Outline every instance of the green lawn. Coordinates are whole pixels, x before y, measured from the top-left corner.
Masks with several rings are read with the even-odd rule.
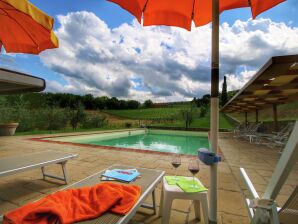
[[[140,109],[122,110],[107,110],[103,112],[119,117],[133,119],[146,120],[151,119],[166,118],[170,118],[178,114],[182,107],[188,106],[186,105],[174,105],[173,107],[157,108]]]
[[[278,105],[277,109],[278,115],[278,120],[282,121],[283,120],[294,120],[298,119],[298,100],[297,102],[293,102],[288,104]],[[269,107],[262,110],[259,110],[259,121],[273,121],[273,112],[272,107]],[[231,113],[230,115],[238,120],[238,121],[243,122],[245,121],[245,115],[242,111],[242,113]],[[255,117],[255,111],[253,111],[248,113],[248,121],[253,122],[255,122],[256,118]]]
[[[182,107],[187,107],[187,105],[176,105],[172,107],[160,108],[139,109],[131,110],[108,110],[104,112],[118,117],[131,119],[138,120],[150,120],[176,117],[179,120],[174,120],[174,122],[169,122],[155,123],[151,124],[155,126],[166,127],[185,127],[184,122],[179,117],[179,113]],[[196,128],[210,128],[210,117],[207,113],[206,117],[200,118],[197,116],[194,121],[191,125],[191,127]],[[233,129],[233,127],[225,117],[221,113],[219,122],[220,128],[227,129]],[[196,113],[199,115],[199,108]]]
[[[116,126],[108,126],[106,127],[99,128],[85,129],[79,128],[74,131],[73,129],[67,128],[69,129],[57,130],[52,130],[54,131],[46,130],[37,130],[22,132],[16,132],[15,135],[17,136],[30,135],[47,134],[56,134],[60,133],[83,132],[97,131],[110,130],[124,129],[124,127]]]
[[[207,116],[203,118],[196,118],[192,124],[189,126],[192,128],[210,128],[210,118],[211,117]],[[219,127],[223,129],[233,129],[233,127],[227,119],[220,113],[219,120]],[[167,127],[185,127],[185,125],[182,120],[180,120],[173,123],[166,123],[156,124],[156,126]]]

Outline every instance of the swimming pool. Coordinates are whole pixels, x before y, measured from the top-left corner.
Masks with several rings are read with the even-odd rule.
[[[172,131],[163,130],[134,130],[130,131],[122,131],[97,134],[93,134],[72,136],[64,137],[46,138],[46,140],[62,142],[78,143],[83,144],[103,146],[122,148],[145,150],[155,151],[169,153],[177,153],[182,154],[197,155],[197,150],[200,148],[209,148],[209,144],[208,140],[207,133],[201,132]]]

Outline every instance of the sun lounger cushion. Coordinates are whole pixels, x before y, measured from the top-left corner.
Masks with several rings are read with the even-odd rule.
[[[16,224],[20,223],[27,224],[35,223],[44,224],[52,224],[57,223],[57,219],[62,224],[72,223],[98,217],[104,213],[110,211],[124,216],[133,206],[139,197],[141,192],[141,187],[134,185],[124,185],[110,182],[106,182],[90,187],[86,187],[75,189],[70,189],[56,192],[37,201],[26,205],[6,214],[4,217],[4,224]]]

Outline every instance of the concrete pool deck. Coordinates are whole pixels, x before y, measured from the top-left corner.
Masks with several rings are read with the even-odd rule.
[[[229,134],[225,133],[220,135],[220,146],[224,157],[224,161],[220,163],[218,170],[218,223],[226,224],[231,223],[240,224],[249,222],[244,202],[244,195],[248,193],[239,174],[239,166],[244,167],[260,195],[262,195],[274,169],[280,155],[276,149],[270,149],[263,146],[253,145],[246,142],[235,139]],[[50,135],[35,135],[33,136],[22,136],[0,137],[0,158],[32,152],[48,150],[55,150],[63,152],[78,153],[79,157],[68,162],[67,167],[69,174],[72,183],[80,180],[96,172],[104,169],[114,164],[132,165],[132,166],[164,170],[168,174],[174,173],[170,163],[171,159],[171,155],[163,155],[125,151],[118,151],[107,149],[82,146],[57,144],[58,143],[33,141],[29,138],[40,138]],[[43,181],[40,169],[30,171],[0,178],[0,214],[1,214],[42,197],[66,186],[57,182]],[[190,201],[175,200],[173,204],[171,216],[171,223],[185,223],[187,219],[191,223],[195,223],[193,207],[190,211],[188,216]],[[298,182],[298,166],[296,165],[285,185],[282,189],[276,201],[281,205],[285,202]],[[131,224],[149,223],[156,224],[161,222],[157,216],[151,215],[151,211],[144,209],[139,209],[139,211],[130,222]],[[209,168],[201,163],[201,169],[198,175],[200,179],[206,187],[209,187]],[[191,176],[187,168],[189,158],[186,157],[182,159],[182,164],[178,169],[178,174]],[[61,172],[59,166],[53,165],[48,168],[49,171]],[[157,190],[157,199],[159,200],[161,185]],[[69,134],[57,134],[60,136]]]

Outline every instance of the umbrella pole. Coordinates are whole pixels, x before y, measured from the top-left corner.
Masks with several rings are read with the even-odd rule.
[[[219,82],[219,0],[212,0],[212,51],[211,74],[211,100],[210,104],[211,110],[210,123],[211,127],[210,128],[211,150],[215,153],[217,153],[218,145],[218,131],[219,121],[218,123],[219,117]],[[210,223],[217,223],[217,163],[210,166],[210,181],[211,185],[210,192],[210,208],[209,215]]]

